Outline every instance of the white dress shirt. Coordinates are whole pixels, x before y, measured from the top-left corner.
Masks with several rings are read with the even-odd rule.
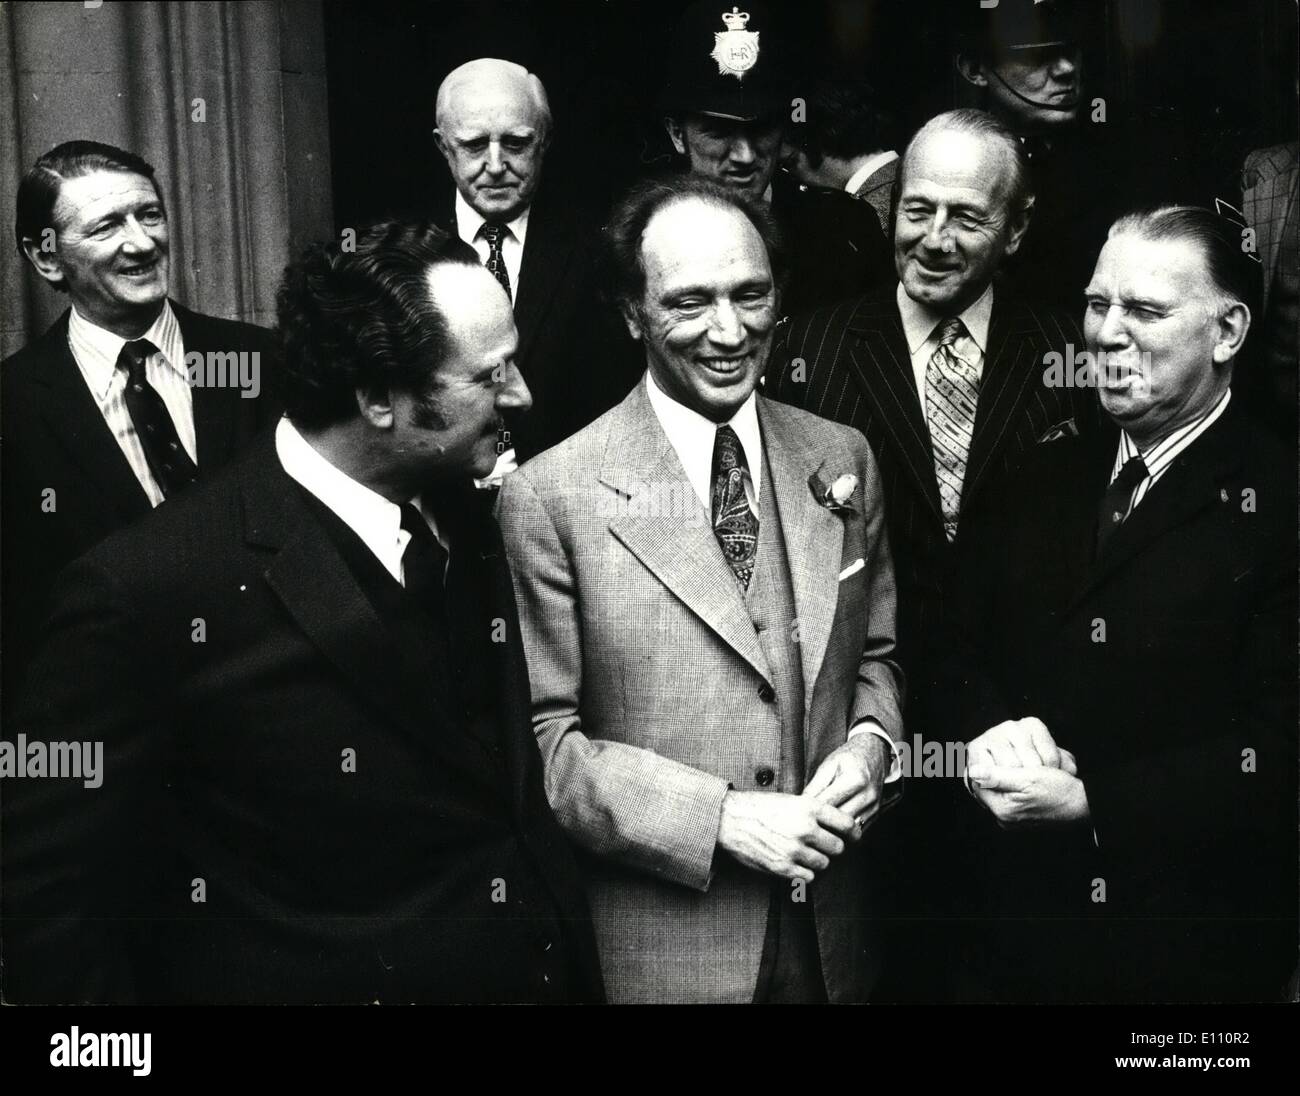
[[[682,404],[665,393],[655,382],[651,373],[646,373],[647,392],[652,407],[664,431],[677,453],[691,485],[707,513],[712,516],[713,452],[718,424]],[[753,513],[759,514],[763,452],[757,415],[755,393],[749,396],[728,422],[739,438],[748,466],[746,488]]]
[[[411,535],[402,528],[400,507],[344,473],[321,454],[300,433],[286,416],[277,423],[275,442],[277,455],[286,473],[327,507],[354,532],[394,579],[405,586],[402,557]],[[417,495],[412,501],[441,543],[447,547],[431,515],[423,507]]]
[[[845,185],[845,190],[850,194],[855,194],[870,177],[882,167],[899,157],[897,150],[887,150],[879,153],[869,159],[853,173]]]
[[[512,303],[516,300],[529,219],[529,207],[525,208],[519,215],[505,225],[507,230],[502,239],[502,253],[509,278]],[[473,247],[483,263],[487,263],[490,250],[489,242],[480,233],[487,220],[469,205],[458,190],[455,201],[455,212],[458,236],[466,243]]]
[[[127,373],[117,367],[117,360],[127,340],[93,323],[82,316],[74,305],[71,310],[68,329],[69,346],[86,384],[108,426],[153,507],[159,505],[165,497],[151,472],[124,398]],[[185,352],[180,327],[169,301],[164,301],[164,306],[156,320],[141,337],[148,339],[160,351],[146,358],[146,378],[162,399],[174,424],[180,441],[191,460],[198,464],[192,395],[185,367]]]
[[[947,317],[909,297],[900,281],[897,287],[896,298],[907,344],[918,394],[925,414],[926,373],[929,362],[939,344],[939,326]],[[959,315],[968,333],[957,338],[952,345],[953,352],[975,370],[977,376],[982,380],[989,325],[993,304],[993,289],[991,283],[982,295]]]

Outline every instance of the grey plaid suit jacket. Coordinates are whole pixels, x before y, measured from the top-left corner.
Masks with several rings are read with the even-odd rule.
[[[740,592],[714,536],[710,522],[650,404],[643,380],[617,408],[505,479],[497,510],[516,587],[532,691],[534,728],[543,755],[548,796],[565,830],[588,855],[588,887],[610,1000],[632,1002],[749,1002],[755,991],[773,880],[715,850],[722,800],[728,789],[759,790],[755,772],[772,759],[772,742],[754,729],[771,723],[769,670]],[[805,686],[803,784],[859,718],[875,718],[892,736],[901,737],[901,674],[893,662],[894,584],[875,460],[861,433],[759,396],[757,412],[791,568]],[[827,992],[832,1001],[863,1000],[869,991],[879,953],[874,941],[871,867],[865,842],[851,847],[810,885]],[[817,500],[808,480],[820,471],[826,483],[847,471],[859,477],[849,512],[833,512]]]

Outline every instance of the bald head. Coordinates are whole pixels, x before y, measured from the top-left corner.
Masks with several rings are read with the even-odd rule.
[[[488,221],[508,222],[528,208],[541,174],[542,162],[550,135],[551,115],[542,81],[519,65],[499,59],[480,58],[457,67],[441,84],[437,93],[435,141],[447,161],[460,194],[469,205]]]

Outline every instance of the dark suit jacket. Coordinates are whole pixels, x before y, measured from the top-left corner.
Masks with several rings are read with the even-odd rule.
[[[2,474],[3,634],[0,645],[7,694],[12,694],[33,651],[53,580],[61,569],[109,534],[150,513],[149,501],[106,424],[78,368],[67,341],[68,312],[42,336],[0,364],[0,470]],[[280,408],[274,392],[276,345],[272,333],[258,327],[194,313],[172,301],[187,352],[260,352],[262,391],[257,398],[243,399],[238,388],[197,388],[192,389],[199,475],[202,479],[224,466],[260,426],[278,417]],[[54,509],[47,513],[42,505],[46,490],[52,488]]]
[[[76,780],[5,781],[6,992],[15,1000],[347,1002],[594,1000],[602,995],[589,918],[572,856],[545,800],[540,759],[531,730],[526,670],[510,580],[495,523],[484,510],[476,537],[454,548],[482,605],[484,636],[500,620],[506,642],[492,645],[497,734],[473,732],[464,707],[439,689],[427,646],[407,642],[366,593],[300,487],[283,472],[269,432],[233,467],[103,543],[64,572],[47,641],[32,667],[27,697],[7,736],[104,742],[103,787],[87,790]],[[192,901],[201,879],[206,901]],[[193,641],[200,618],[207,636]]]
[[[1245,417],[1235,398],[1222,418],[1182,454],[1094,559],[1097,512],[1115,456],[1116,434],[1051,443],[992,492],[991,521],[963,543],[954,619],[959,623],[948,700],[966,739],[1009,717],[1039,716],[1060,745],[1076,753],[1098,843],[1086,826],[1024,833],[1000,830],[976,803],[968,801],[968,827],[985,882],[986,908],[997,921],[986,936],[968,933],[972,963],[987,957],[994,993],[1016,999],[1262,1000],[1279,994],[1296,960],[1296,543],[1294,459]],[[1105,881],[1106,902],[1091,900],[1097,879]],[[1245,750],[1253,751],[1253,771],[1243,771]]]
[[[622,323],[598,293],[596,258],[599,231],[595,219],[542,185],[531,209],[513,310],[520,339],[516,362],[533,396],[533,409],[509,422],[520,463],[570,436],[621,400],[633,388],[644,369],[644,352],[627,334]],[[452,233],[456,231],[454,211],[448,208],[441,219]]]
[[[888,289],[794,318],[778,330],[766,379],[767,394],[864,432],[877,455],[887,503],[889,534],[898,579],[899,653],[915,691],[920,682],[915,670],[922,637],[939,625],[951,552],[944,531],[927,427],[891,282]],[[958,539],[980,523],[986,482],[1055,428],[1071,422],[1082,432],[1095,420],[1095,396],[1090,389],[1049,388],[1043,384],[1044,355],[1052,350],[1064,353],[1067,342],[1084,348],[1076,327],[1063,315],[1037,309],[996,289],[969,464],[963,487]],[[804,382],[796,380],[795,359],[802,359]]]

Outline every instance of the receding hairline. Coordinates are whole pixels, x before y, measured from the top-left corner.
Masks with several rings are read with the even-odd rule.
[[[517,63],[495,58],[479,58],[460,65],[445,77],[438,88],[435,105],[435,124],[441,129],[449,120],[447,116],[452,96],[466,88],[473,88],[476,84],[490,83],[497,88],[507,88],[532,107],[545,128],[550,126],[551,116],[546,90],[539,77]]]
[[[997,146],[1001,153],[1002,176],[1000,180],[1005,188],[1005,198],[1009,204],[1019,196],[1022,203],[1033,195],[1029,178],[1022,175],[1015,135],[1002,129],[993,116],[969,108],[941,113],[925,122],[908,141],[899,162],[899,191],[906,182],[907,166],[925,140],[946,134],[962,135],[983,146]]]
[[[697,204],[711,209],[724,211],[733,215],[753,232],[764,245],[764,251],[767,252],[767,246],[762,233],[742,207],[732,204],[719,196],[689,192],[670,196],[655,208],[647,218],[638,240],[638,254],[644,251],[644,242],[652,224],[663,214],[672,209],[682,205]]]
[[[66,174],[47,167],[42,169],[59,182],[54,202],[50,210],[50,219],[53,225],[58,225],[60,208],[67,202],[66,184],[99,174],[127,176],[145,182],[151,186],[156,199],[166,212],[166,204],[157,178],[126,167],[96,166]]]

